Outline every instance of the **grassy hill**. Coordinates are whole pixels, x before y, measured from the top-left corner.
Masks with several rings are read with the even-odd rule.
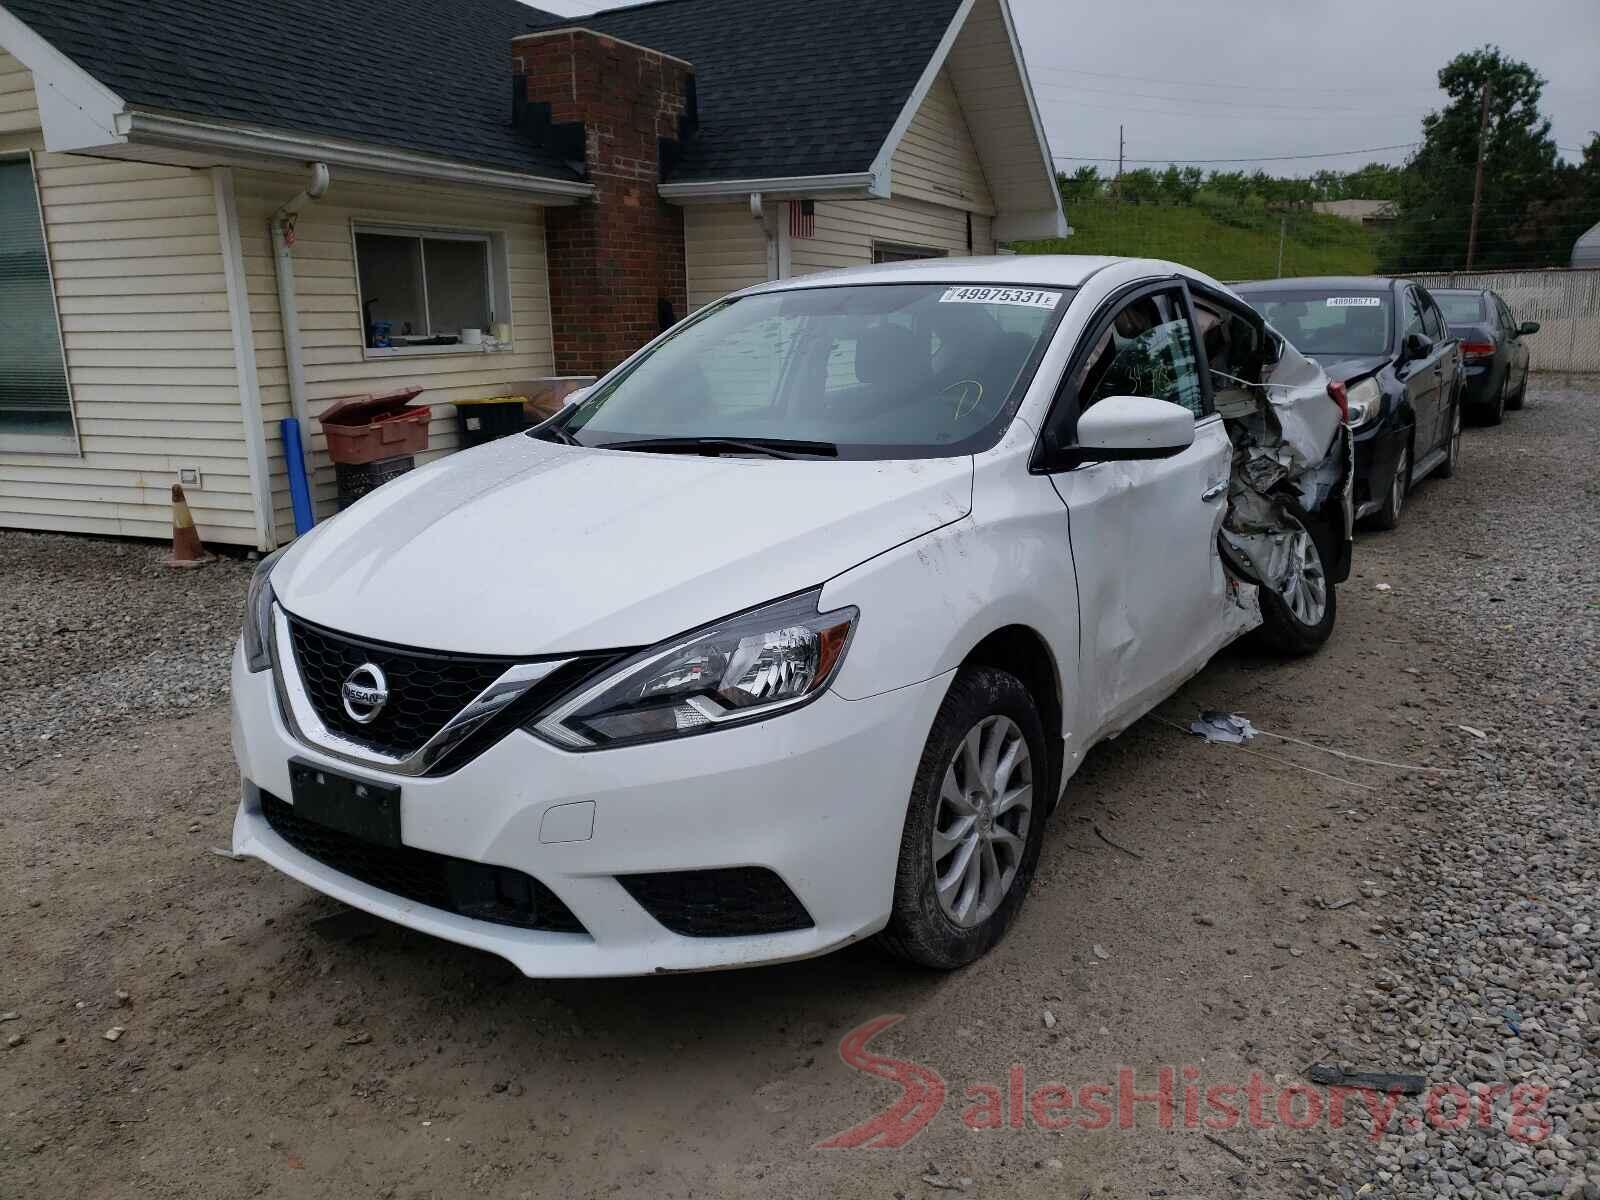
[[[1257,207],[1202,203],[1186,206],[1107,203],[1096,201],[1068,204],[1066,213],[1075,233],[1072,237],[1014,244],[1018,252],[1124,255],[1164,259],[1188,265],[1224,281],[1270,278],[1277,274],[1281,218],[1287,217],[1287,233],[1283,248],[1283,275],[1369,274],[1376,270],[1372,236],[1359,225],[1336,217],[1306,212],[1282,214]]]

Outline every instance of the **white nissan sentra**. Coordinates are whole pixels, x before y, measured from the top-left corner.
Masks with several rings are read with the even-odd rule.
[[[1308,653],[1328,638],[1349,560],[1349,445],[1340,391],[1220,284],[1174,264],[1077,256],[938,260],[856,269],[759,286],[709,306],[642,349],[545,425],[424,467],[386,485],[259,566],[233,667],[234,747],[244,782],[233,847],[355,908],[505,957],[530,976],[603,976],[730,967],[816,955],[872,935],[910,961],[948,969],[974,960],[1001,937],[1024,901],[1050,812],[1086,751],[1162,701],[1226,644],[1250,632],[1287,653]]]

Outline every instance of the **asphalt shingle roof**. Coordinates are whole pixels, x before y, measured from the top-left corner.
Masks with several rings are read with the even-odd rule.
[[[587,27],[685,59],[695,66],[701,129],[671,177],[675,181],[849,173],[867,170],[952,19],[960,0],[667,0],[568,20],[512,0],[247,0],[4,0],[10,11],[134,107],[335,137],[556,179],[575,179],[571,169],[512,126],[510,104],[511,41],[515,36],[560,24]]]
[[[959,6],[959,0],[662,0],[567,21],[677,56],[695,65],[701,132],[672,174],[672,182],[861,172],[870,166]]]
[[[6,8],[132,106],[394,147],[457,161],[572,181],[574,173],[512,126],[510,82],[513,38],[563,19],[512,0],[385,0],[381,3],[330,0],[5,0]]]

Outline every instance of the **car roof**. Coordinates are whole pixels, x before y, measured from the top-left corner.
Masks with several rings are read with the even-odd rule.
[[[1484,297],[1493,294],[1491,289],[1451,288],[1429,288],[1429,292],[1433,295],[1464,295],[1478,297]]]
[[[1069,255],[1000,255],[976,257],[941,257],[832,270],[759,285],[748,289],[748,293],[794,290],[816,287],[879,283],[980,283],[1040,287],[1080,287],[1093,275],[1107,268],[1129,263],[1148,267],[1151,275],[1179,274],[1207,283],[1215,282],[1194,269],[1166,261],[1107,256]]]
[[[1254,293],[1316,291],[1336,291],[1357,294],[1391,291],[1401,280],[1380,276],[1320,276],[1316,277],[1298,277],[1240,282],[1232,285],[1237,291]]]

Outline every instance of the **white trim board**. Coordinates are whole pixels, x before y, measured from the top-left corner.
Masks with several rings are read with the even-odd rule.
[[[258,549],[267,550],[276,547],[270,475],[247,282],[243,256],[233,170],[227,167],[214,167],[211,171],[227,293],[236,372]]]
[[[88,145],[120,142],[114,126],[116,115],[126,109],[123,99],[100,83],[0,4],[0,43],[31,72],[47,150],[71,150]]]
[[[883,180],[886,190],[892,190],[892,159],[943,68],[952,48],[977,0],[963,0],[956,11],[879,151],[870,168],[871,173]]]
[[[1039,113],[1026,62],[1008,0],[994,0],[998,5],[1020,76],[1035,134],[1054,200],[1054,212],[1059,226],[1053,233],[1041,235],[1031,234],[1026,236],[1070,236],[1072,232],[1056,182],[1056,169],[1042,120]],[[1029,223],[1023,219],[1037,215],[1019,213],[1015,216],[1019,224]]]

